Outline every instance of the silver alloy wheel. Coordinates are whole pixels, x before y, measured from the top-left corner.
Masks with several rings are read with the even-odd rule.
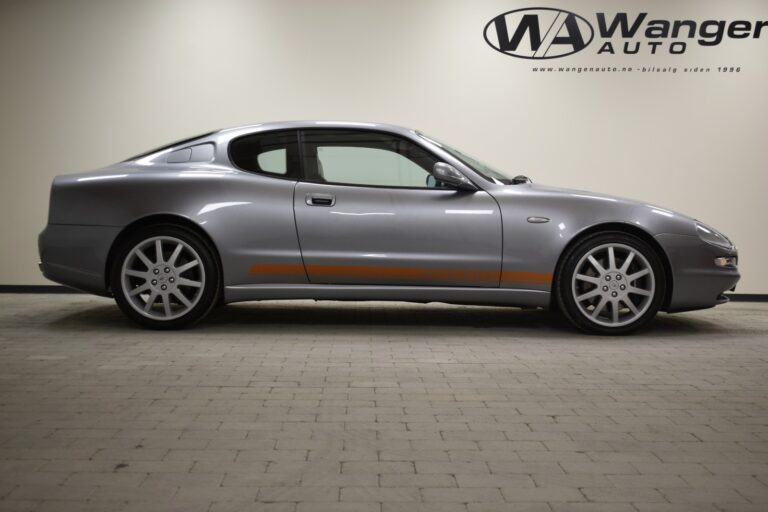
[[[195,249],[180,239],[168,236],[155,236],[147,239],[137,244],[127,255],[121,268],[121,283],[128,303],[139,313],[149,318],[157,320],[171,320],[181,317],[192,309],[200,301],[205,283],[205,272],[201,258]]]
[[[655,292],[655,279],[652,267],[640,251],[628,245],[617,243],[602,244],[590,250],[577,263],[572,279],[572,294],[580,312],[592,322],[599,325],[609,327],[620,327],[631,323],[638,319],[650,308]]]

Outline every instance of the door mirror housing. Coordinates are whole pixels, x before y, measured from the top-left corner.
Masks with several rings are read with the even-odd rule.
[[[434,164],[432,174],[437,181],[441,182],[460,190],[472,191],[476,191],[477,187],[465,176],[457,169],[448,163],[442,162],[438,162]]]

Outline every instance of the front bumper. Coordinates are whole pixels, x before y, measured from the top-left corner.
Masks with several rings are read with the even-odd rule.
[[[708,244],[696,236],[671,234],[662,234],[655,237],[667,254],[672,272],[671,286],[672,292],[665,311],[674,312],[708,308],[729,301],[723,293],[732,289],[741,278],[737,268],[728,268],[720,267],[715,264],[715,259],[722,257],[738,257],[736,249],[728,250]]]
[[[120,227],[103,226],[48,224],[38,238],[38,243],[40,258],[39,268],[47,279],[67,286],[98,295],[108,296],[106,269],[109,251],[120,230]]]

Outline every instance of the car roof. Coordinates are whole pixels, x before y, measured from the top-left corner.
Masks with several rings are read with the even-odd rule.
[[[300,120],[298,121],[288,121],[268,122],[221,129],[216,134],[234,134],[238,135],[255,132],[264,131],[287,129],[326,128],[359,129],[363,129],[378,130],[402,134],[413,133],[413,129],[395,125],[382,123],[354,121],[312,120]]]
[[[221,129],[170,143],[139,154],[123,160],[123,163],[135,162],[144,159],[153,159],[164,154],[193,145],[214,141],[226,143],[235,138],[249,134],[277,130],[320,128],[366,129],[398,134],[407,137],[413,137],[416,131],[412,129],[390,124],[356,121],[304,120],[302,121],[286,121],[268,122]]]

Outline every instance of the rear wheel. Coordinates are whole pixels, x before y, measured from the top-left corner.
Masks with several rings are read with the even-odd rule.
[[[605,232],[589,236],[571,248],[565,256],[556,287],[557,302],[567,319],[578,328],[587,332],[603,334],[625,334],[644,326],[657,314],[665,295],[666,281],[663,265],[656,251],[640,238],[621,232]]]
[[[111,285],[117,303],[125,315],[143,326],[158,329],[177,329],[191,325],[203,318],[217,302],[220,285],[220,278],[213,252],[207,243],[191,230],[172,225],[163,225],[145,229],[128,237],[118,248],[111,274]]]

